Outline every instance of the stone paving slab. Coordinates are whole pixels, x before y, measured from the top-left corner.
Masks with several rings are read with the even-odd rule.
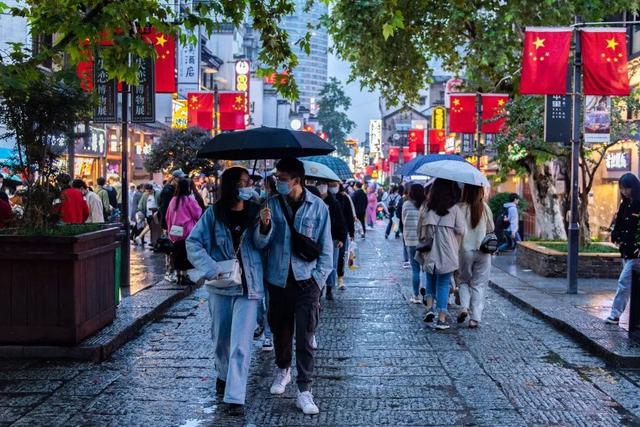
[[[225,413],[226,406],[215,393],[215,368],[209,330],[210,321],[205,290],[201,288],[178,302],[102,363],[64,360],[0,360],[0,426],[66,426],[103,425],[196,427],[213,426],[431,426],[587,426],[640,425],[640,372],[609,368],[575,341],[491,289],[487,293],[486,311],[481,327],[475,330],[454,323],[458,308],[451,306],[452,329],[443,333],[423,323],[424,307],[407,302],[410,292],[410,271],[401,269],[401,242],[383,240],[381,229],[375,229],[360,246],[362,278],[347,276],[347,291],[337,292],[335,301],[328,302],[323,299],[313,391],[321,412],[319,416],[304,416],[295,406],[295,384],[290,385],[283,396],[271,396],[268,391],[274,370],[273,352],[260,352],[260,341],[254,341],[244,418],[230,418]]]
[[[631,340],[625,330],[615,325],[608,325],[602,319],[575,305],[575,300],[585,301],[584,296],[573,299],[573,295],[558,296],[557,280],[553,292],[547,291],[547,286],[538,282],[546,280],[531,273],[523,275],[518,267],[505,263],[504,259],[498,263],[499,267],[493,266],[491,276],[490,286],[498,292],[549,323],[559,330],[576,339],[594,354],[604,359],[609,366],[628,368],[640,368],[640,343]]]

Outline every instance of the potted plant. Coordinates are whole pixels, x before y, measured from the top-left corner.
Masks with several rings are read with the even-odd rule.
[[[0,343],[45,344],[75,344],[113,321],[115,314],[114,279],[116,238],[118,227],[93,224],[70,225],[61,224],[53,206],[54,201],[59,195],[55,180],[59,172],[58,161],[64,150],[67,135],[72,132],[76,124],[89,114],[92,103],[91,98],[83,93],[74,74],[65,70],[49,71],[21,65],[28,60],[26,53],[16,46],[9,57],[4,57],[0,65],[0,123],[9,131],[0,137],[12,137],[15,141],[14,157],[8,167],[21,176],[26,187],[22,193],[22,216],[15,221],[15,227],[0,229],[0,339]]]

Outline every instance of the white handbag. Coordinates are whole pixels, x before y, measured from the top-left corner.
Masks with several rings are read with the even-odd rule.
[[[173,237],[184,237],[184,228],[183,226],[173,225],[169,231],[169,235]]]
[[[211,280],[206,280],[204,284],[218,288],[226,288],[235,287],[242,284],[242,271],[239,260],[236,258],[217,262],[216,263],[220,270],[216,278]]]

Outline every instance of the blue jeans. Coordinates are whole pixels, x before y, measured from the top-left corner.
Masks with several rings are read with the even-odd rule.
[[[326,283],[327,287],[331,287],[332,288],[334,287],[336,283],[337,273],[338,262],[340,251],[337,247],[336,243],[334,243],[333,256],[333,269],[329,276],[328,277]]]
[[[258,304],[257,323],[264,328],[264,338],[272,339],[272,334],[267,315],[268,309],[269,300],[268,293],[265,292],[265,296],[264,299],[259,301]]]
[[[632,271],[635,266],[640,265],[640,259],[622,259],[623,267],[618,280],[618,287],[613,302],[611,312],[611,317],[618,318],[621,316],[625,309],[630,297],[632,276]]]
[[[410,261],[412,270],[412,279],[413,295],[417,297],[419,295],[420,285],[420,277],[421,267],[419,262],[414,259],[416,254],[416,246],[407,246],[407,250],[409,254]]]
[[[224,403],[244,404],[251,356],[251,349],[254,331],[256,327],[256,322],[259,300],[251,300],[244,296],[228,296],[216,294],[209,289],[209,308],[212,322],[211,327],[211,336],[214,344],[215,366],[218,378],[226,382],[224,398]]]
[[[426,278],[426,296],[433,298],[435,295],[436,303],[436,308],[439,313],[446,313],[447,311],[449,295],[449,286],[453,272],[448,273],[427,273]]]
[[[505,240],[505,242],[498,247],[498,252],[502,252],[515,249],[516,245],[516,241],[521,241],[517,232],[516,235],[515,239],[511,237],[511,231],[509,230],[504,230],[503,232],[503,236]]]
[[[405,263],[408,262],[409,262],[408,255],[408,248],[405,243],[404,241],[404,237],[402,238],[403,250],[403,258]]]

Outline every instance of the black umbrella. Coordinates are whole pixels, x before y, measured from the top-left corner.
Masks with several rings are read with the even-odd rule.
[[[268,127],[261,127],[242,131],[238,131],[219,134],[210,140],[198,153],[198,157],[225,160],[277,159],[285,157],[299,157],[328,154],[334,151],[335,147],[319,137],[315,133]]]

